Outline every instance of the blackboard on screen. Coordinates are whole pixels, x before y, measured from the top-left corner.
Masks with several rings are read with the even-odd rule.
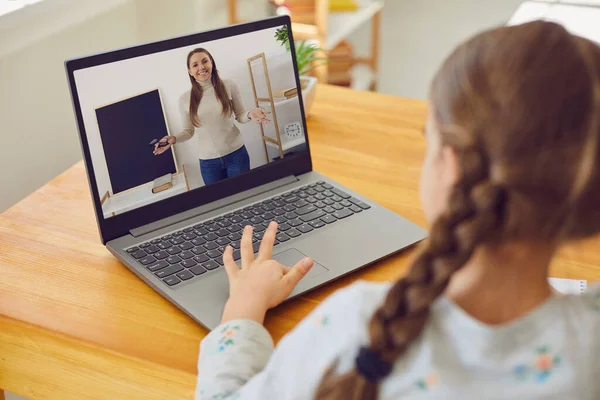
[[[157,89],[95,109],[113,194],[117,194],[122,192],[153,181],[157,178],[164,175],[177,172],[176,164],[172,148],[157,156],[153,155],[153,146],[148,145],[155,139],[159,140],[168,133],[167,127],[159,91]]]

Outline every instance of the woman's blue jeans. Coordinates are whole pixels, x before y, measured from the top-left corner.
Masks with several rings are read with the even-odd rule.
[[[242,146],[241,148],[231,153],[219,158],[204,160],[200,158],[200,171],[205,184],[206,185],[228,178],[233,177],[250,170],[250,161],[248,152],[245,146]]]

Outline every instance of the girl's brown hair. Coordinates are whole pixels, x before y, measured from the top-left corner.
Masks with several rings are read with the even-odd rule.
[[[233,111],[233,105],[228,95],[224,84],[220,77],[216,64],[210,52],[203,48],[196,48],[189,53],[187,57],[187,66],[190,70],[190,61],[192,56],[197,53],[203,53],[207,54],[211,61],[212,67],[211,81],[213,85],[217,99],[222,105],[222,115],[230,117]],[[194,77],[188,74],[192,86],[189,107],[189,114],[192,124],[196,127],[200,127],[201,123],[197,114],[199,105],[203,96],[203,90],[200,84],[196,81]]]
[[[591,42],[570,34],[560,25],[539,21],[513,27],[504,27],[482,33],[457,48],[444,63],[434,80],[431,89],[432,112],[443,144],[456,150],[461,167],[459,181],[451,190],[445,211],[432,225],[429,238],[424,242],[407,275],[392,286],[383,303],[374,313],[368,327],[370,340],[365,349],[391,367],[421,333],[427,321],[432,303],[444,292],[453,274],[465,264],[478,246],[519,240],[559,242],[589,236],[600,231],[600,72],[600,48]],[[336,377],[333,365],[325,375],[316,393],[316,399],[324,400],[378,399],[378,379],[368,380],[355,369]]]

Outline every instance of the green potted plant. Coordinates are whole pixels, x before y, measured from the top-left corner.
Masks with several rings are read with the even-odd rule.
[[[281,43],[282,47],[284,45],[286,49],[286,51],[290,51],[289,37],[288,33],[287,26],[284,25],[276,30],[275,35],[276,40]]]

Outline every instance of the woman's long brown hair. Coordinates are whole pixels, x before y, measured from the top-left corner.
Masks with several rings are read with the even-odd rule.
[[[211,61],[212,67],[211,81],[213,85],[217,99],[222,105],[222,115],[229,117],[232,115],[233,109],[232,103],[228,95],[224,84],[220,77],[216,64],[210,52],[203,48],[196,48],[189,53],[187,57],[187,67],[190,68],[190,61],[192,56],[196,53],[203,53],[207,54]],[[189,107],[189,114],[192,124],[196,127],[200,127],[201,123],[197,114],[199,105],[203,96],[203,90],[200,84],[195,79],[195,78],[188,74],[192,86]]]
[[[369,323],[370,342],[366,346],[392,365],[422,332],[429,316],[432,303],[444,292],[453,274],[465,264],[478,246],[522,240],[559,242],[588,236],[600,232],[600,48],[591,42],[570,34],[560,25],[539,21],[513,27],[504,27],[482,33],[458,47],[444,63],[433,82],[430,95],[432,108],[443,146],[450,146],[458,154],[462,174],[451,191],[445,211],[432,225],[429,238],[424,242],[407,275],[393,284],[381,306],[376,310]],[[379,382],[369,382],[354,369],[338,376],[333,365],[325,375],[316,393],[318,400],[370,400],[378,398]]]

